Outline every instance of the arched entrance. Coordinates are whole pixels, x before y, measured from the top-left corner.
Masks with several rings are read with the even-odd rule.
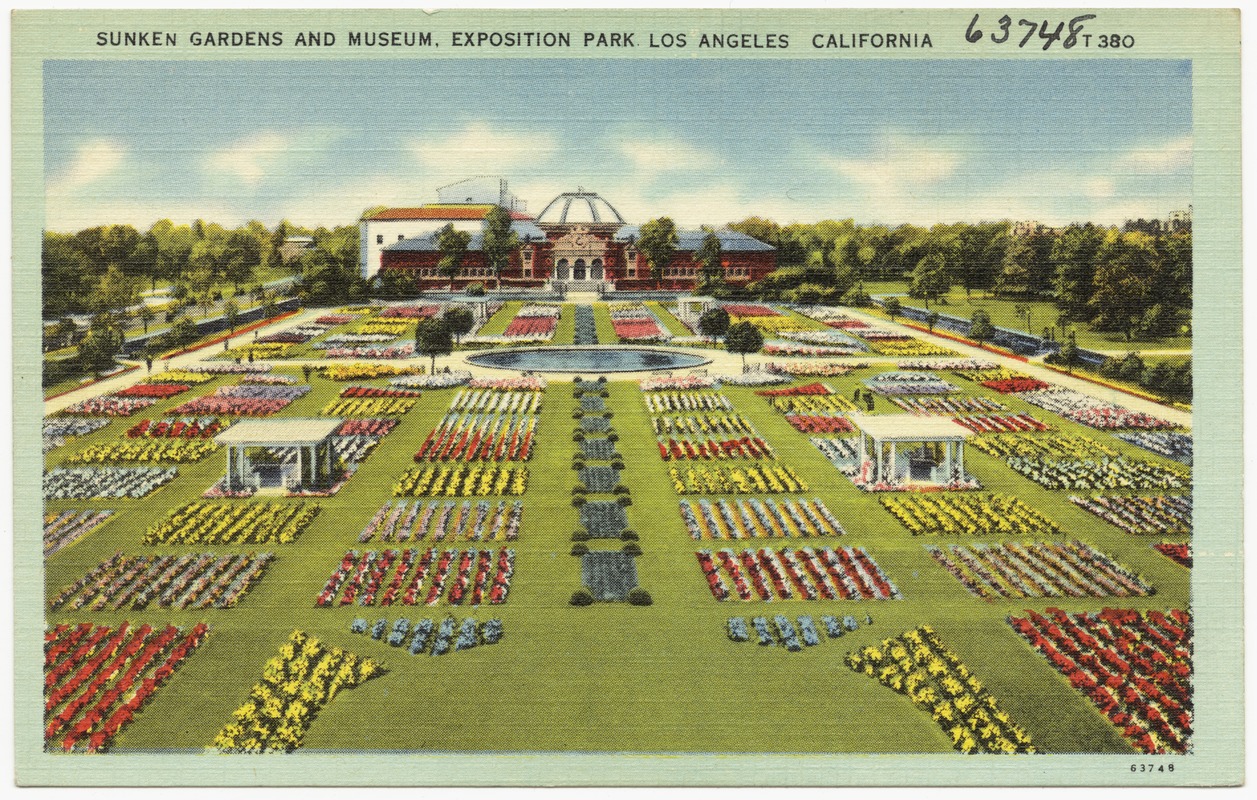
[[[599,281],[603,280],[603,264],[601,259],[595,257],[591,264],[590,276],[592,280]]]
[[[567,259],[560,259],[556,265],[556,269],[557,279],[561,281],[566,281],[568,278],[569,263]]]
[[[577,258],[575,262],[573,272],[573,279],[577,281],[582,281],[586,279],[586,263],[584,259]]]

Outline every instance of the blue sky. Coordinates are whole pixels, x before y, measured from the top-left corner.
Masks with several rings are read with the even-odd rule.
[[[145,227],[164,216],[184,223],[198,217],[233,225],[250,219],[332,225],[350,223],[370,204],[414,205],[435,200],[435,187],[474,174],[502,175],[535,214],[557,193],[581,187],[602,193],[631,222],[667,214],[684,224],[722,223],[758,213],[783,223],[845,217],[891,224],[1016,219],[1118,223],[1129,217],[1163,216],[1192,202],[1191,63],[1182,61],[540,60],[373,61],[48,62],[45,67],[46,226],[57,231],[122,221]]]

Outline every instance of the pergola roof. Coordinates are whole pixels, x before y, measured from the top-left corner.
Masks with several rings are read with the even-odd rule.
[[[220,445],[253,446],[308,446],[318,444],[329,438],[344,420],[338,418],[297,418],[293,419],[251,419],[239,421],[215,437],[215,442]]]
[[[949,417],[922,416],[907,414],[877,415],[873,416],[849,412],[848,417],[857,428],[875,440],[883,442],[911,442],[964,440],[974,435],[973,431],[957,423]]]

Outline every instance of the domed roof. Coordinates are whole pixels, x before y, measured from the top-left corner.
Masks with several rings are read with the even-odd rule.
[[[560,224],[587,223],[624,225],[625,221],[615,209],[599,195],[591,192],[578,191],[560,194],[545,207],[535,220],[539,223]]]

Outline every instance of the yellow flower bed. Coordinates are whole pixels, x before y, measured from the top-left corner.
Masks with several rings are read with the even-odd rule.
[[[809,490],[808,484],[790,467],[770,463],[756,465],[736,466],[717,464],[702,464],[680,467],[669,467],[669,474],[675,491],[679,494],[752,494],[805,492]]]
[[[318,639],[296,629],[276,656],[266,662],[260,680],[254,684],[246,701],[233,712],[233,721],[224,726],[213,741],[213,747],[224,753],[290,752],[298,748],[318,713],[343,689],[350,689],[382,673],[384,668],[370,658],[361,658],[351,652],[325,645]]]
[[[421,496],[446,497],[522,496],[526,490],[529,474],[528,468],[521,466],[502,466],[495,464],[473,463],[410,469],[394,485],[394,497],[416,497]]]
[[[321,368],[321,372],[327,379],[335,381],[347,381],[391,377],[410,374],[425,374],[426,368],[422,366],[406,366],[400,365],[357,362],[331,365]]]
[[[341,417],[346,416],[398,416],[409,412],[417,401],[412,398],[351,398],[334,400],[320,411],[320,415]]]
[[[936,344],[917,339],[891,339],[869,340],[870,351],[877,354],[900,357],[942,355],[953,356],[958,354],[954,351]]]
[[[373,319],[362,323],[350,330],[352,333],[401,335],[414,328],[412,322]]]
[[[881,504],[914,535],[1032,535],[1058,532],[1057,524],[1016,497],[1005,495],[987,495],[965,494],[950,496],[889,496],[881,498]]]
[[[279,543],[284,544],[293,542],[312,521],[321,508],[315,503],[237,503],[223,505],[205,502],[193,502],[170,512],[166,519],[148,528],[143,538],[144,544],[191,544],[198,545]]]
[[[187,371],[183,370],[168,370],[146,378],[144,383],[166,383],[190,385],[198,385],[206,383],[218,376],[213,374]]]
[[[217,447],[212,441],[183,439],[141,439],[93,445],[66,459],[66,464],[107,464],[130,463],[146,464],[167,463],[189,463],[198,461],[214,451]]]

